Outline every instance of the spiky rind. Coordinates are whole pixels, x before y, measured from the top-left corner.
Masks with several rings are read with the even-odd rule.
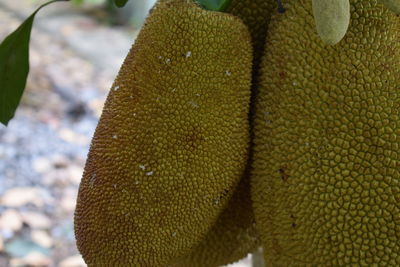
[[[250,92],[252,51],[250,36],[246,27],[240,20],[229,14],[204,10],[192,1],[182,0],[161,0],[153,9],[123,65],[109,94],[92,142],[78,196],[75,218],[75,230],[78,248],[89,266],[164,266],[185,254],[205,236],[227,204],[244,172],[247,160],[249,138],[248,113]]]
[[[314,30],[311,2],[307,0],[286,2],[287,11],[272,18],[263,62],[259,92],[256,104],[254,159],[254,170],[252,174],[252,195],[257,226],[263,242],[265,257],[268,266],[400,266],[400,155],[399,151],[400,129],[399,109],[400,105],[400,18],[376,1],[366,0],[352,0],[352,18],[348,32],[343,40],[335,46],[326,46],[321,43]]]

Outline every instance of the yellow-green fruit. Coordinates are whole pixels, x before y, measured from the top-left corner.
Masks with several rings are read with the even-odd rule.
[[[252,195],[257,226],[263,242],[267,266],[400,266],[400,85],[400,17],[381,6],[377,0],[352,0],[352,18],[348,32],[343,40],[336,46],[324,46],[314,31],[311,0],[288,1],[286,13],[274,16],[271,20],[258,97],[256,105],[254,157],[254,170],[252,174]]]
[[[349,0],[312,0],[312,7],[317,31],[322,41],[329,45],[333,45],[339,42],[345,35],[349,25],[350,17],[350,5]]]
[[[258,234],[255,228],[254,217],[251,205],[250,192],[250,181],[249,172],[246,172],[226,208],[221,214],[213,227],[199,245],[195,246],[190,253],[178,261],[174,266],[209,267],[225,265],[237,261],[256,249],[259,245],[259,241]],[[256,66],[259,62],[262,54],[269,21],[273,12],[277,12],[275,0],[233,0],[230,5],[227,11],[241,19],[247,25],[252,36],[254,52],[253,65],[253,81],[255,84],[257,68]],[[249,161],[248,167],[250,167]]]
[[[161,0],[153,9],[123,65],[106,101],[105,106],[94,136],[79,191],[75,216],[75,230],[78,248],[89,266],[163,266],[184,255],[205,236],[227,204],[245,170],[249,138],[248,113],[250,91],[252,51],[250,37],[246,26],[232,15],[204,10],[191,1],[183,0]]]
[[[398,14],[400,14],[400,0],[381,0],[385,6],[395,13]]]
[[[195,247],[190,253],[178,261],[174,266],[189,267],[216,267],[229,264],[241,259],[251,252],[255,250],[260,243],[256,230],[254,217],[250,195],[250,182],[249,177],[247,174],[240,182],[234,194],[230,200],[227,207],[220,215],[215,224],[207,234],[200,244]]]

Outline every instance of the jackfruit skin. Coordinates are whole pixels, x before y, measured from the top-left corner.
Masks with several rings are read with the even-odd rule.
[[[260,244],[259,236],[256,230],[255,223],[250,194],[250,182],[249,175],[245,175],[246,179],[241,180],[227,206],[218,218],[215,224],[200,244],[195,247],[191,252],[176,263],[173,267],[216,267],[226,265],[237,261],[243,258],[249,253],[254,251]]]
[[[317,31],[320,37],[326,44],[330,45],[334,45],[342,39],[346,33],[347,29],[349,25],[350,17],[350,5],[349,0],[312,0],[313,13]]]
[[[287,1],[286,14],[277,14],[271,20],[264,59],[262,65],[260,88],[256,106],[254,160],[252,176],[252,195],[257,226],[263,242],[267,266],[400,266],[400,120],[399,116],[400,100],[400,18],[374,0],[351,0],[351,20],[349,29],[343,40],[335,46],[325,46],[315,32],[312,14],[311,0]]]
[[[154,7],[121,69],[108,96],[98,125],[94,135],[79,190],[75,215],[75,231],[78,248],[88,266],[165,266],[185,254],[204,237],[226,205],[245,170],[249,139],[248,112],[250,92],[252,51],[250,36],[246,27],[240,20],[228,14],[204,10],[189,0],[161,0]]]
[[[232,0],[226,11],[226,12],[238,17],[246,24],[248,28],[252,38],[254,55],[253,70],[254,74],[257,74],[258,67],[261,61],[261,57],[264,51],[265,40],[268,30],[270,20],[273,13],[277,13],[277,7],[276,0]]]
[[[235,262],[243,258],[249,253],[253,252],[260,244],[259,236],[256,229],[254,216],[250,194],[250,171],[251,161],[249,157],[247,169],[227,206],[218,218],[215,224],[202,241],[196,246],[186,255],[176,262],[173,266],[178,267],[185,267],[189,266],[194,267],[211,267],[225,265]],[[227,12],[241,19],[247,26],[252,37],[253,51],[253,90],[256,90],[256,81],[258,68],[264,48],[265,40],[269,21],[272,13],[276,12],[276,4],[275,0],[232,0],[226,12]]]

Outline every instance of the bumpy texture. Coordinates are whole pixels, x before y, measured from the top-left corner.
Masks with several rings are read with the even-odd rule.
[[[251,103],[254,102],[257,94],[258,88],[259,68],[264,51],[265,42],[269,24],[272,14],[277,13],[277,4],[276,0],[232,0],[227,12],[241,19],[247,26],[251,35],[253,47],[253,62],[252,85]],[[250,108],[249,118],[251,131],[252,135],[252,124],[254,112],[253,109],[253,104]],[[252,149],[250,149],[250,154],[252,153]],[[250,157],[250,163],[251,161],[251,155]]]
[[[79,191],[75,216],[75,230],[78,247],[88,266],[163,266],[186,253],[203,238],[227,203],[245,170],[249,137],[247,121],[250,92],[252,51],[250,37],[246,27],[241,21],[231,15],[203,10],[191,1],[183,0],[161,0],[153,9],[123,65],[106,101],[102,116],[95,132]]]
[[[272,14],[276,12],[277,8],[276,0],[232,0],[232,1],[226,12],[238,17],[248,26],[252,39],[254,51],[254,60],[253,69],[256,76],[261,57],[264,51],[265,40],[269,25],[270,19]]]
[[[225,265],[239,260],[257,248],[260,244],[258,234],[256,230],[255,222],[250,195],[250,180],[249,171],[247,171],[242,178],[239,185],[224,211],[221,214],[213,227],[200,244],[193,249],[190,253],[181,259],[173,266],[210,267]],[[258,68],[256,67],[259,63],[263,52],[268,25],[272,13],[276,12],[276,0],[232,0],[232,1],[227,11],[241,19],[248,27],[252,37],[254,51],[253,64],[253,89],[256,89],[256,81]],[[250,169],[250,160],[247,168]]]
[[[400,14],[400,0],[381,0],[387,8],[388,8],[392,11],[397,14]]]
[[[216,267],[229,264],[233,262],[238,261],[257,248],[260,244],[257,231],[256,232],[255,222],[250,195],[250,183],[249,176],[245,175],[244,179],[241,180],[234,194],[229,202],[227,207],[221,214],[215,224],[200,244],[193,249],[192,252],[180,260],[173,266],[188,267]]]
[[[399,116],[400,100],[400,19],[376,0],[351,0],[352,12],[349,30],[343,40],[335,46],[324,46],[314,30],[311,0],[287,1],[285,14],[272,17],[262,70],[262,78],[256,105],[254,168],[252,190],[256,220],[264,245],[265,257],[268,266],[400,266],[400,120]]]
[[[346,32],[349,25],[350,17],[350,5],[349,0],[312,0],[313,13],[315,21],[317,31],[320,37],[326,44],[333,45],[339,42],[344,36]]]

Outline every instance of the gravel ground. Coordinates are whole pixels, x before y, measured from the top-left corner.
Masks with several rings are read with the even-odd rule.
[[[76,249],[73,231],[73,215],[77,192],[90,142],[102,108],[103,102],[122,61],[137,33],[131,29],[106,27],[93,18],[77,12],[65,3],[56,3],[53,7],[42,10],[35,23],[31,41],[31,71],[21,105],[15,117],[6,128],[0,124],[0,267],[15,266],[50,266],[73,267],[86,266]],[[30,14],[41,1],[19,0],[3,0],[0,4],[0,40],[17,27],[23,18]],[[248,258],[240,263],[230,266],[241,267],[250,266]]]

